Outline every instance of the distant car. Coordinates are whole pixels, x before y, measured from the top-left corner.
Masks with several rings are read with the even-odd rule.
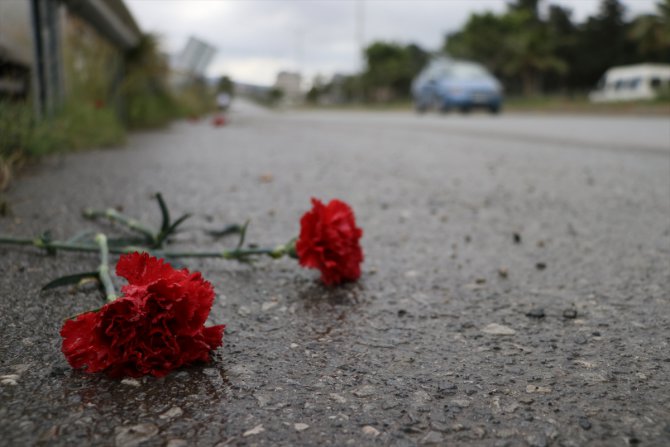
[[[624,101],[645,100],[654,99],[662,89],[670,89],[670,64],[638,64],[636,65],[614,67],[607,70],[598,83],[596,89],[589,94],[589,99],[593,102],[605,102]]]
[[[486,108],[492,113],[500,112],[502,105],[502,87],[499,81],[482,66],[473,62],[457,60],[441,57],[432,60],[412,82],[412,94],[417,112],[423,112],[431,108],[436,108],[441,111],[446,112],[455,108],[465,113],[475,108]]]

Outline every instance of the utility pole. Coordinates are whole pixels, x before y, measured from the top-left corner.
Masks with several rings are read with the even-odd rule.
[[[363,103],[365,91],[364,90],[362,75],[365,68],[364,55],[364,47],[365,45],[364,40],[365,12],[365,5],[364,0],[356,0],[355,4],[356,12],[356,16],[355,39],[358,52],[356,59],[356,64],[358,71],[357,95],[359,100]]]

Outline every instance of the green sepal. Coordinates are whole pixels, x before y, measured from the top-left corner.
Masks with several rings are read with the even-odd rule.
[[[76,274],[64,276],[56,279],[43,286],[41,290],[46,290],[66,285],[77,284],[83,280],[91,278],[99,279],[99,274],[96,270],[92,272],[87,272]]]

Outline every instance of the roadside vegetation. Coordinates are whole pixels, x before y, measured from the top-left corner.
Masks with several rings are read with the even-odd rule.
[[[122,57],[117,54],[100,38],[78,38],[82,30],[76,28],[66,37],[65,58],[66,99],[46,117],[38,117],[34,115],[31,99],[0,101],[0,191],[7,187],[13,170],[25,161],[51,153],[97,147],[111,147],[123,144],[128,130],[164,127],[177,118],[197,116],[210,112],[214,107],[213,94],[203,81],[194,81],[177,90],[170,89],[168,85],[169,68],[165,57],[161,54],[155,36],[145,35],[137,47]]]
[[[598,12],[581,23],[574,22],[570,8],[555,4],[550,0],[514,0],[509,3],[506,11],[501,13],[485,12],[472,14],[461,29],[445,36],[442,48],[428,50],[414,43],[405,44],[381,41],[371,43],[364,51],[366,67],[359,75],[337,76],[329,82],[316,82],[306,99],[310,104],[338,104],[356,102],[379,103],[395,103],[409,100],[411,82],[432,55],[437,53],[474,61],[483,65],[503,83],[506,97],[541,98],[534,102],[539,103],[546,97],[580,98],[593,89],[605,71],[613,66],[641,63],[668,63],[670,59],[670,0],[658,0],[655,13],[630,18],[621,0],[600,0]]]

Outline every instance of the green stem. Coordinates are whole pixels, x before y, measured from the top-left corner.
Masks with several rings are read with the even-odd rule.
[[[181,258],[218,258],[230,260],[247,261],[250,257],[257,256],[268,256],[272,258],[277,259],[287,255],[295,258],[295,241],[293,240],[286,244],[281,244],[274,247],[252,248],[237,248],[232,250],[214,251],[181,251],[159,250],[148,250],[143,247],[132,246],[114,247],[106,247],[107,253],[122,254],[136,252],[146,252],[158,257]],[[59,241],[45,241],[39,238],[35,239],[15,238],[0,235],[0,244],[29,245],[44,249],[70,251],[91,252],[100,251],[98,236],[96,238],[97,245],[71,243]]]
[[[98,272],[99,272],[99,278],[105,290],[107,302],[111,302],[118,298],[110,273],[109,262],[109,251],[107,243],[107,239],[105,235],[100,233],[95,236],[95,240],[99,248],[101,260]]]
[[[104,210],[96,210],[88,208],[83,211],[84,217],[91,219],[103,217],[109,220],[123,225],[134,231],[144,235],[147,240],[153,245],[157,244],[157,235],[155,231],[141,223],[136,219],[126,216],[111,208]]]
[[[16,238],[9,236],[0,235],[0,244],[21,245],[29,245],[47,250],[51,249],[67,251],[95,252],[99,251],[99,246],[90,244],[72,243],[64,241],[46,241],[40,238],[28,239],[30,238]],[[136,252],[149,252],[146,248],[135,246],[124,246],[122,247],[108,247],[108,253],[121,254]]]

